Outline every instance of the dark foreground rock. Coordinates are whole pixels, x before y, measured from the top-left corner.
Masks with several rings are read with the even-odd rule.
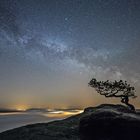
[[[137,114],[139,113],[135,113],[128,109],[128,108],[121,105],[115,105],[106,104],[95,107],[86,108],[84,112],[80,114],[76,115],[60,121],[56,121],[48,123],[44,123],[29,125],[4,132],[0,134],[0,140],[81,140],[133,140],[139,140],[140,138],[140,115]]]
[[[80,123],[79,128],[81,139],[82,140],[139,140],[140,138],[140,116],[132,111],[123,106],[119,105],[101,105],[101,106],[94,108],[88,108],[84,111],[88,113],[83,117],[81,119]]]

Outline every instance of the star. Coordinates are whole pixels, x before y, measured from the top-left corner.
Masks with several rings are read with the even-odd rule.
[[[69,20],[68,17],[64,17],[66,18],[63,20],[68,21]]]

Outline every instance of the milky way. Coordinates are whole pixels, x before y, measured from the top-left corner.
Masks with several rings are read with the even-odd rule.
[[[106,100],[91,94],[91,90],[87,85],[89,80],[94,77],[100,80],[117,80],[121,79],[126,80],[136,87],[137,93],[139,95],[140,87],[140,67],[139,63],[140,59],[140,43],[139,39],[140,35],[140,4],[139,0],[93,0],[63,0],[59,1],[55,0],[24,0],[20,1],[16,0],[1,0],[0,3],[0,89],[0,105],[3,107],[15,107],[19,105],[42,107],[52,106],[54,107],[85,106],[91,104],[97,104]],[[139,107],[138,101],[139,97],[135,103]]]

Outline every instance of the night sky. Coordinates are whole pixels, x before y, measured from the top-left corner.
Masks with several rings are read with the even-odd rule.
[[[126,80],[134,86],[136,87],[137,95],[140,95],[140,0],[0,0],[0,107],[9,108],[49,107],[59,108],[80,107],[85,107],[91,105],[96,105],[102,103],[109,103],[114,102],[120,103],[113,99],[106,99],[98,94],[92,89],[88,85],[89,80],[94,77],[100,80],[117,80],[121,79]],[[133,101],[136,107],[140,107],[140,99],[139,97]]]

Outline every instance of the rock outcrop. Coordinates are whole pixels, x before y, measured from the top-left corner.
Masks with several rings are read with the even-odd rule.
[[[140,130],[140,115],[130,110],[124,106],[120,105],[102,105],[95,108],[89,108],[85,109],[86,114],[85,116],[81,118],[79,128],[81,139],[82,140],[136,140],[140,139],[140,134],[139,136]]]

